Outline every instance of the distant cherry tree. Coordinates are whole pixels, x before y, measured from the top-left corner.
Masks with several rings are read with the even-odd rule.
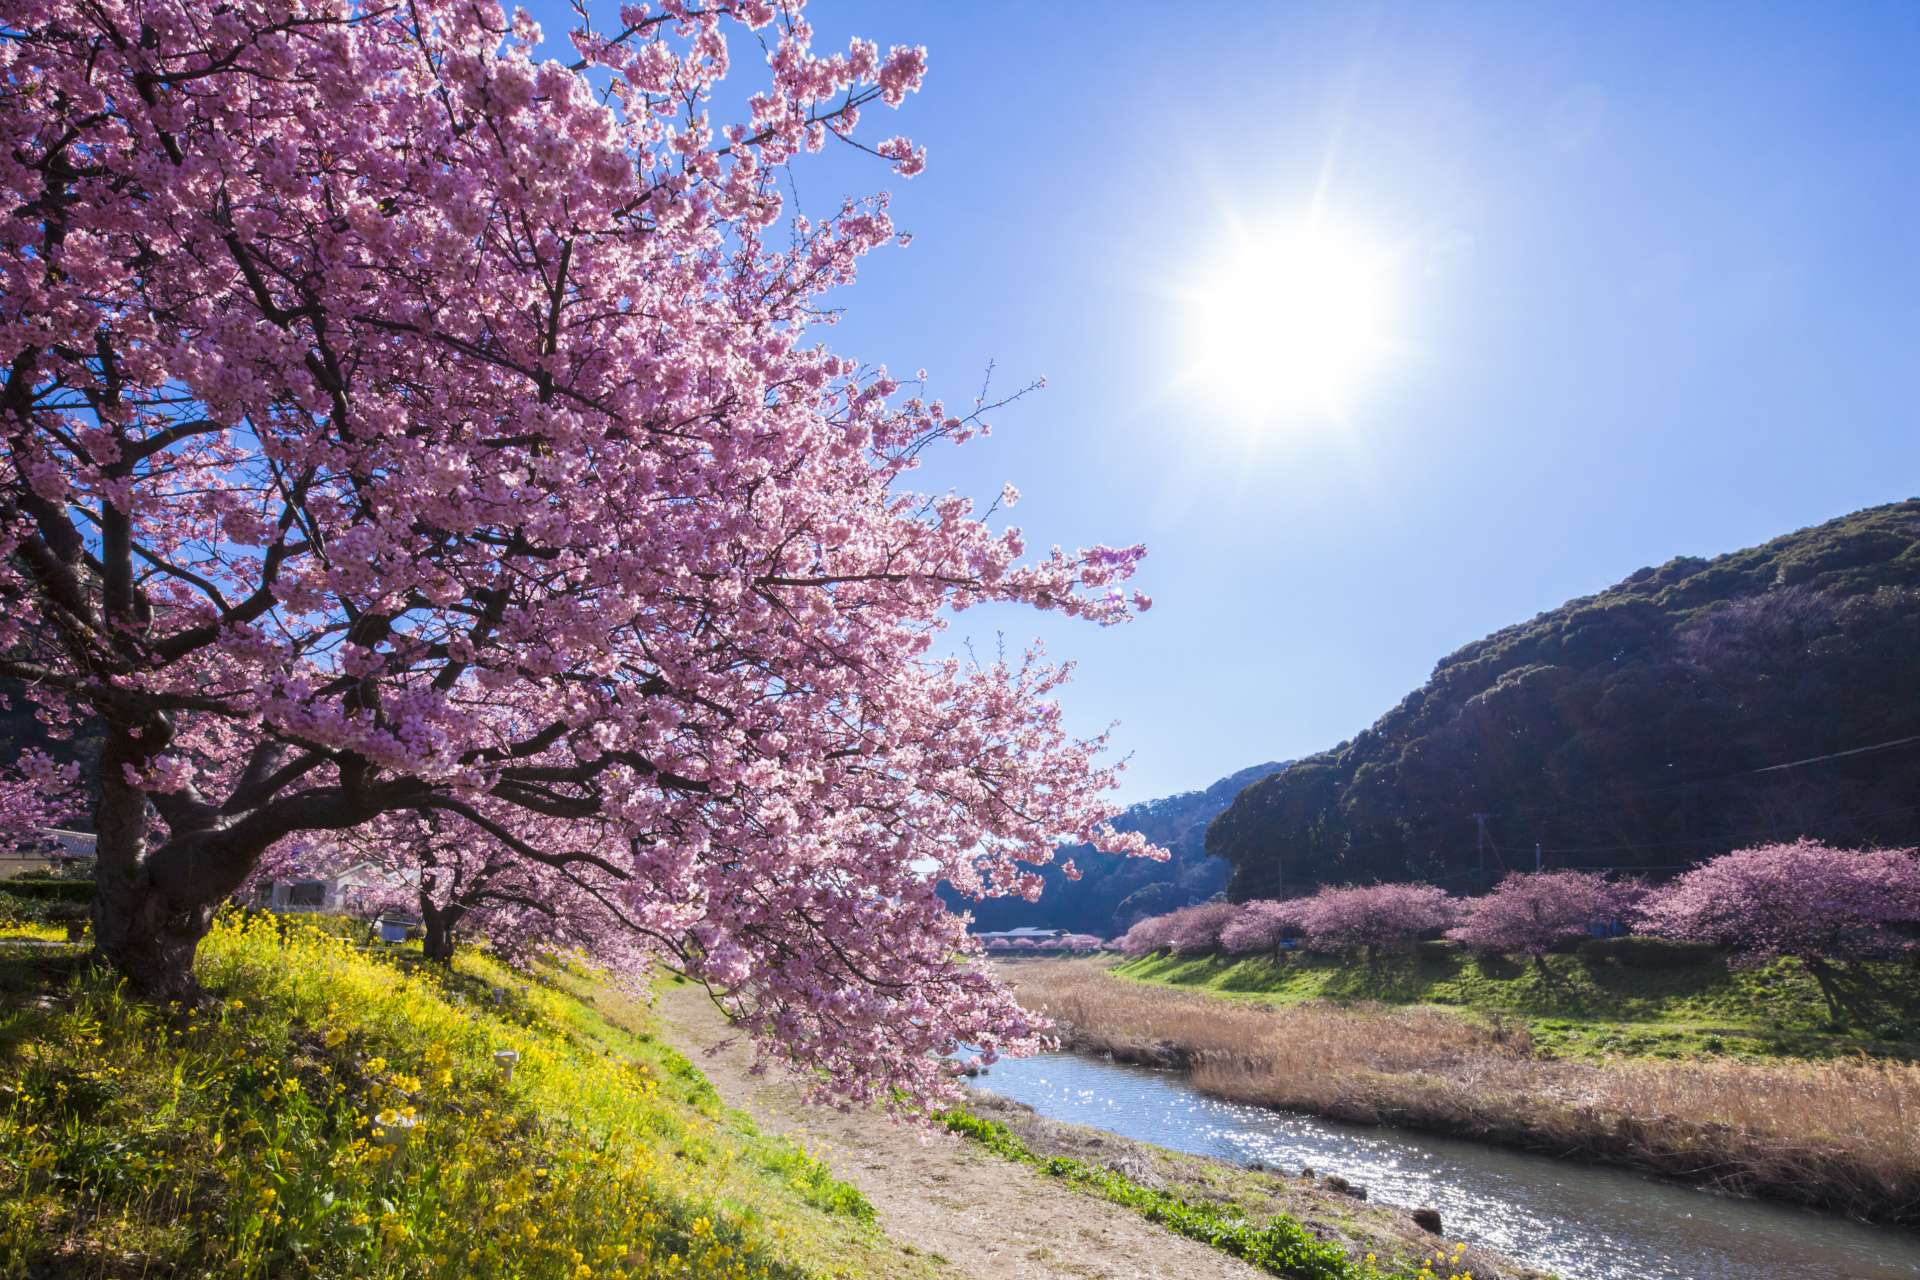
[[[620,919],[664,961],[711,984],[735,1017],[820,1087],[856,1101],[951,1093],[937,1061],[956,1044],[1030,1045],[1035,1029],[938,896],[939,879],[972,898],[1028,890],[1060,840],[1140,854],[1148,842],[1112,832],[1101,741],[1070,736],[1056,701],[1065,674],[1036,655],[980,665],[933,653],[951,612],[1004,602],[1115,624],[1148,602],[1125,591],[1139,547],[1027,553],[1024,539],[954,494],[918,493],[907,482],[927,452],[981,432],[986,405],[958,410],[822,341],[862,255],[900,240],[883,198],[850,201],[820,218],[783,217],[783,169],[794,157],[852,138],[863,114],[899,105],[922,83],[925,50],[863,41],[818,55],[798,1],[727,0],[579,13],[567,60],[539,59],[539,25],[488,0],[332,1],[36,0],[11,6],[0,36],[0,667],[53,714],[98,725],[96,950],[145,996],[196,999],[192,958],[214,912],[280,842],[409,813],[460,819],[526,861],[617,879]],[[717,97],[733,37],[766,50],[762,83]],[[861,144],[910,177],[925,154],[897,135]]]
[[[1312,896],[1293,901],[1293,917],[1310,948],[1322,951],[1363,953],[1371,965],[1382,952],[1406,948],[1423,935],[1450,927],[1460,916],[1460,902],[1436,886],[1421,884],[1385,884],[1364,886],[1324,886]]]
[[[1211,902],[1194,905],[1138,921],[1114,943],[1116,948],[1126,954],[1139,956],[1167,949],[1182,954],[1196,954],[1218,949],[1220,933],[1239,913],[1236,905],[1224,902]]]
[[[1464,903],[1465,920],[1447,936],[1474,950],[1502,954],[1527,954],[1541,965],[1546,952],[1564,942],[1589,936],[1595,925],[1609,923],[1622,915],[1635,891],[1595,873],[1575,870],[1509,874],[1492,892]]]
[[[622,881],[584,860],[559,867],[524,857],[466,820],[439,812],[390,814],[357,828],[282,842],[264,856],[251,881],[260,886],[276,880],[350,877],[355,909],[364,915],[393,912],[419,916],[424,930],[423,953],[427,960],[450,965],[460,939],[483,939],[495,953],[520,963],[541,956],[583,955],[618,977],[630,975],[645,964],[645,943],[624,917]],[[619,834],[612,828],[602,828],[603,856],[613,856]],[[578,843],[590,834],[576,823],[569,836]]]
[[[1168,944],[1176,954],[1191,955],[1212,952],[1220,948],[1221,932],[1238,917],[1239,909],[1235,904],[1222,901],[1199,904],[1171,913]]]
[[[1115,940],[1114,947],[1124,954],[1135,957],[1147,955],[1170,948],[1172,932],[1171,913],[1143,918],[1137,921]]]
[[[1287,901],[1257,899],[1240,904],[1237,916],[1220,931],[1220,949],[1229,953],[1240,954],[1278,952],[1289,928],[1295,925],[1294,903]]]
[[[1841,1008],[1832,966],[1900,956],[1916,948],[1916,926],[1920,926],[1920,855],[1913,849],[1849,850],[1804,839],[1735,851],[1713,859],[1651,894],[1637,909],[1641,926],[1652,934],[1727,947],[1735,963],[1753,965],[1783,956],[1799,959],[1818,982],[1834,1016]]]

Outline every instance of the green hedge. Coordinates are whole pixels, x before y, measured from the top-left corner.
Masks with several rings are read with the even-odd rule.
[[[91,912],[90,898],[85,901],[71,901],[50,897],[18,896],[9,891],[11,882],[0,882],[0,923],[53,924],[89,919]]]
[[[32,876],[21,876],[0,881],[0,892],[19,898],[29,898],[90,904],[94,898],[95,886],[91,880],[74,880]]]

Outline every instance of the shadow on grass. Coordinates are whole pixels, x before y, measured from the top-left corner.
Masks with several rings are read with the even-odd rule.
[[[93,957],[84,947],[64,945],[32,946],[23,943],[0,941],[0,1061],[13,1061],[22,1045],[48,1036],[55,1017],[55,1011],[38,1003],[38,998],[69,987],[75,975],[90,967]]]

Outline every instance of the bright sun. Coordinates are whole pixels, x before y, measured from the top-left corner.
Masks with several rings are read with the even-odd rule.
[[[1232,412],[1261,419],[1302,418],[1343,421],[1355,395],[1389,350],[1388,255],[1317,222],[1257,232],[1239,228],[1188,291],[1189,376]]]

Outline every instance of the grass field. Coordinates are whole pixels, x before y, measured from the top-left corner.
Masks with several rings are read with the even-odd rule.
[[[214,1001],[192,1013],[131,1003],[72,948],[43,941],[0,944],[0,1275],[449,1277],[506,1276],[576,1280],[617,1276],[803,1277],[924,1275],[931,1264],[908,1256],[872,1226],[872,1208],[810,1155],[723,1107],[702,1074],[653,1034],[644,1006],[582,974],[554,970],[533,981],[472,952],[448,975],[298,923],[238,915],[222,919],[202,948],[198,970]],[[494,1057],[502,1049],[520,1054],[511,1080]]]
[[[1386,957],[1375,967],[1299,953],[1286,958],[1156,955],[1122,962],[1111,972],[1137,981],[1283,1005],[1319,1000],[1437,1006],[1526,1023],[1536,1055],[1596,1059],[1616,1056],[1674,1058],[1720,1055],[1746,1058],[1868,1055],[1920,1059],[1920,972],[1900,965],[1873,966],[1843,977],[1850,1005],[1834,1023],[1814,981],[1792,959],[1751,970],[1730,969],[1717,955],[1689,955],[1687,962],[1659,964],[1571,954],[1547,956],[1545,966],[1474,957],[1453,946],[1427,945],[1408,956]]]

